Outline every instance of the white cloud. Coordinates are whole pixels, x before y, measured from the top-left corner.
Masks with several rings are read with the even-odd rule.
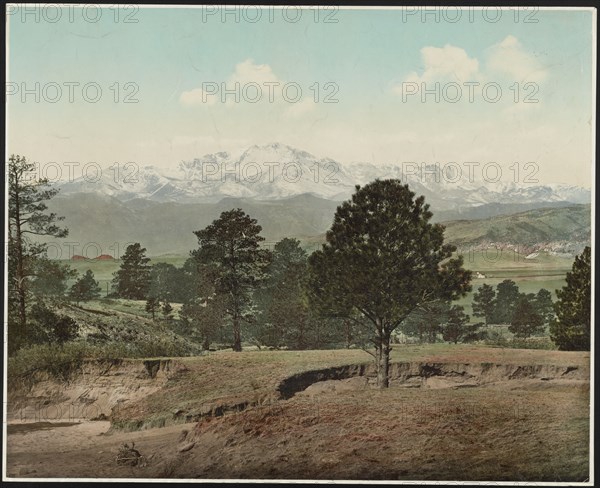
[[[281,87],[286,83],[279,79],[268,64],[257,64],[250,58],[234,66],[234,71],[225,81],[219,80],[205,80],[201,87],[182,92],[180,96],[180,102],[184,105],[213,105],[220,101],[224,101],[224,105],[230,107],[236,105],[234,92],[242,102],[253,103],[245,99],[246,97],[252,100],[261,97],[260,101],[265,101],[269,104],[281,99]]]
[[[228,80],[229,84],[237,82],[241,84],[252,83],[258,83],[260,86],[266,82],[276,82],[283,83],[274,73],[271,67],[267,64],[255,64],[253,59],[248,59],[237,64],[233,73]]]
[[[515,81],[524,82],[541,82],[547,77],[547,71],[537,58],[532,54],[526,51],[518,39],[514,35],[509,35],[500,42],[489,47],[486,51],[485,70],[480,70],[480,63],[478,59],[470,57],[464,49],[447,44],[443,47],[425,46],[420,51],[424,69],[420,75],[414,71],[405,76],[404,82],[418,82],[453,81],[457,82],[489,80],[498,75],[508,77]],[[393,90],[399,91],[398,84]]]
[[[547,71],[536,57],[526,51],[516,37],[509,35],[502,41],[490,47],[487,52],[487,59],[486,68],[491,72],[507,76],[518,82],[542,82],[547,76]]]
[[[479,79],[479,61],[475,58],[470,58],[464,49],[447,44],[442,48],[429,46],[423,47],[420,51],[425,70],[420,76],[415,72],[410,73],[404,81],[411,82],[452,81],[461,83],[468,81]]]

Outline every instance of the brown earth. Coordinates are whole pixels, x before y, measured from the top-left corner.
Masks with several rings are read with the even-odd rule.
[[[341,479],[511,480],[524,481],[583,481],[588,477],[589,395],[588,383],[580,380],[517,380],[495,383],[475,388],[391,388],[385,391],[370,389],[360,378],[317,385],[291,399],[216,418],[209,418],[187,428],[175,425],[135,432],[109,432],[109,422],[87,422],[73,426],[11,434],[8,459],[8,476],[37,477],[231,478]],[[148,461],[145,467],[118,466],[115,461],[119,445],[132,442]]]
[[[66,386],[46,377],[31,387],[14,390],[8,400],[21,409],[12,409],[7,442],[7,475],[22,478],[58,477],[251,479],[323,479],[585,481],[589,475],[589,355],[543,351],[525,352],[528,360],[537,359],[539,364],[519,362],[521,352],[455,350],[451,353],[420,355],[420,360],[393,364],[391,388],[383,391],[374,388],[371,364],[340,365],[352,355],[322,358],[324,352],[225,355],[207,358],[118,362],[110,366],[90,364]],[[63,425],[54,425],[46,418],[31,416],[44,402],[49,409],[81,403],[89,406],[83,421],[71,426],[73,419],[63,415],[55,420]],[[143,466],[120,466],[115,461],[121,444],[133,442],[144,458]],[[115,429],[114,419],[131,423],[145,429],[132,432]],[[149,418],[171,419],[164,428],[153,428]],[[113,421],[89,421],[91,411]],[[181,425],[186,419],[200,422]],[[200,416],[187,418],[190,411]],[[317,370],[309,367],[328,364]],[[475,362],[485,357],[489,362]]]

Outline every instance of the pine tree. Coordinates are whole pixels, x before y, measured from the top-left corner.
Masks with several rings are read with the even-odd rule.
[[[149,294],[163,300],[167,299],[171,302],[175,302],[179,303],[183,301],[186,295],[185,288],[187,284],[184,270],[169,263],[156,263],[151,267],[150,278]]]
[[[27,341],[27,304],[30,294],[30,282],[36,271],[36,261],[45,257],[47,248],[46,244],[32,243],[29,235],[63,237],[68,236],[68,230],[57,225],[65,217],[59,217],[54,213],[46,213],[47,208],[46,201],[52,198],[58,193],[58,189],[49,187],[48,179],[33,179],[36,167],[35,163],[29,163],[25,157],[11,155],[8,164],[8,224],[9,325],[12,333],[9,345],[11,350],[18,348],[23,341]],[[13,328],[18,324],[19,329]]]
[[[484,317],[486,326],[490,324],[493,318],[496,305],[495,298],[496,294],[492,286],[484,283],[473,296],[472,308],[473,310],[473,315],[477,317]]]
[[[451,307],[450,302],[443,300],[434,301],[426,303],[416,308],[402,323],[400,328],[406,335],[419,338],[420,343],[428,342],[431,343],[437,342],[438,335],[442,330],[442,326],[448,319]]]
[[[241,351],[241,322],[251,323],[254,319],[252,293],[265,278],[265,269],[269,261],[269,252],[258,247],[264,239],[260,234],[262,227],[239,208],[224,212],[210,225],[204,229],[194,232],[198,239],[200,248],[192,252],[192,256],[212,274],[216,293],[227,300],[226,310],[232,321],[233,329],[233,351]]]
[[[429,223],[432,216],[423,196],[418,197],[398,180],[376,180],[363,187],[357,186],[355,194],[337,209],[331,229],[326,233],[326,243],[309,257],[311,296],[326,296],[333,311],[353,309],[371,323],[378,376],[378,385],[382,388],[389,387],[389,364],[392,332],[420,305],[435,300],[452,300],[466,294],[470,289],[471,272],[464,269],[462,257],[452,258],[455,247],[444,243],[444,226]]]
[[[300,246],[300,240],[285,238],[274,245],[272,261],[269,267],[269,273],[268,284],[265,291],[269,298],[266,313],[266,318],[271,328],[264,344],[277,347],[286,346],[296,349],[304,349],[310,346],[311,341],[308,336],[309,314],[307,299],[304,286],[307,275],[307,254]]]
[[[566,285],[560,290],[555,291],[558,299],[554,306],[556,314],[556,320],[551,322],[550,329],[551,338],[558,346],[560,350],[590,350],[591,320],[591,248],[587,246],[581,255],[577,256],[571,270],[566,276]]]
[[[101,292],[101,289],[98,282],[94,279],[94,275],[91,270],[87,270],[84,276],[78,279],[69,292],[69,297],[78,303],[82,301],[87,301],[95,299],[99,297]]]
[[[508,329],[517,337],[522,338],[529,338],[530,336],[540,332],[543,330],[543,317],[537,312],[531,296],[521,294],[514,309],[511,323]]]
[[[172,317],[172,314],[173,308],[168,300],[164,300],[163,304],[162,305],[161,310],[165,320],[169,321]]]
[[[182,306],[179,313],[181,333],[202,343],[203,349],[209,350],[211,343],[218,341],[222,343],[229,342],[229,338],[225,338],[225,331],[228,330],[226,305],[227,301],[225,297],[216,293],[216,288],[213,278],[217,273],[210,270],[211,265],[201,265],[192,253],[192,257],[188,258],[182,268],[185,278],[186,287]]]
[[[538,292],[535,297],[535,306],[537,313],[541,315],[543,319],[544,324],[549,324],[553,319],[555,315],[554,312],[554,304],[553,304],[551,292],[546,289],[542,288]]]
[[[150,284],[150,259],[145,255],[146,249],[141,247],[140,243],[134,243],[127,247],[119,270],[114,273],[113,287],[117,296],[128,299],[137,300],[145,300]]]
[[[477,331],[483,324],[481,323],[469,324],[470,317],[464,313],[464,307],[456,305],[453,305],[449,311],[447,321],[442,326],[442,335],[444,340],[455,344],[459,342],[469,342],[477,338]]]
[[[493,323],[502,324],[510,324],[512,320],[517,303],[519,299],[519,289],[514,281],[507,279],[497,285],[496,304],[493,319]]]
[[[151,314],[152,318],[152,320],[155,320],[155,315],[158,310],[159,310],[160,306],[160,301],[157,297],[153,296],[149,296],[146,302],[145,309],[145,311]]]

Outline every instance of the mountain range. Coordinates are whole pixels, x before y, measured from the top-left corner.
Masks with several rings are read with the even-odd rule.
[[[63,196],[78,193],[94,193],[111,196],[124,203],[137,198],[158,202],[189,203],[215,203],[225,198],[241,198],[255,200],[274,200],[307,194],[334,201],[341,201],[349,198],[357,185],[363,185],[375,179],[397,178],[409,184],[418,195],[423,195],[434,210],[459,212],[485,205],[523,205],[531,207],[541,203],[591,203],[590,190],[579,187],[559,184],[543,185],[508,183],[483,181],[482,167],[470,167],[466,164],[427,164],[405,163],[398,165],[378,165],[360,162],[342,164],[330,158],[318,158],[309,153],[283,144],[275,143],[261,146],[252,146],[237,157],[225,152],[212,153],[190,161],[184,161],[169,169],[152,166],[130,167],[127,172],[103,171],[98,181],[87,180],[83,177],[59,185]]]
[[[171,171],[150,166],[126,168],[116,177],[115,171],[103,171],[98,181],[87,181],[83,178],[60,184],[60,193],[49,202],[50,210],[65,217],[65,224],[70,230],[69,241],[79,243],[79,255],[86,243],[94,243],[88,254],[115,253],[114,248],[124,249],[129,242],[140,242],[153,255],[168,253],[186,253],[198,245],[193,231],[204,228],[226,210],[239,207],[258,220],[268,245],[284,237],[297,237],[307,245],[317,246],[330,226],[337,206],[351,195],[355,188],[377,178],[399,178],[407,182],[416,195],[424,195],[434,214],[433,220],[446,223],[448,240],[459,245],[475,245],[496,240],[531,246],[572,238],[581,244],[589,241],[591,225],[590,190],[564,185],[525,185],[471,181],[465,174],[457,174],[436,166],[423,167],[425,175],[409,174],[402,165],[379,166],[368,163],[341,164],[330,158],[317,158],[307,152],[277,143],[264,146],[252,146],[237,157],[225,152],[206,155],[201,158],[181,163]],[[516,221],[508,216],[520,215]],[[547,213],[536,213],[541,208]]]

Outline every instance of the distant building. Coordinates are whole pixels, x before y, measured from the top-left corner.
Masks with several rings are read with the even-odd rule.
[[[482,273],[478,272],[476,272],[476,278],[481,279],[486,278],[486,275]]]

